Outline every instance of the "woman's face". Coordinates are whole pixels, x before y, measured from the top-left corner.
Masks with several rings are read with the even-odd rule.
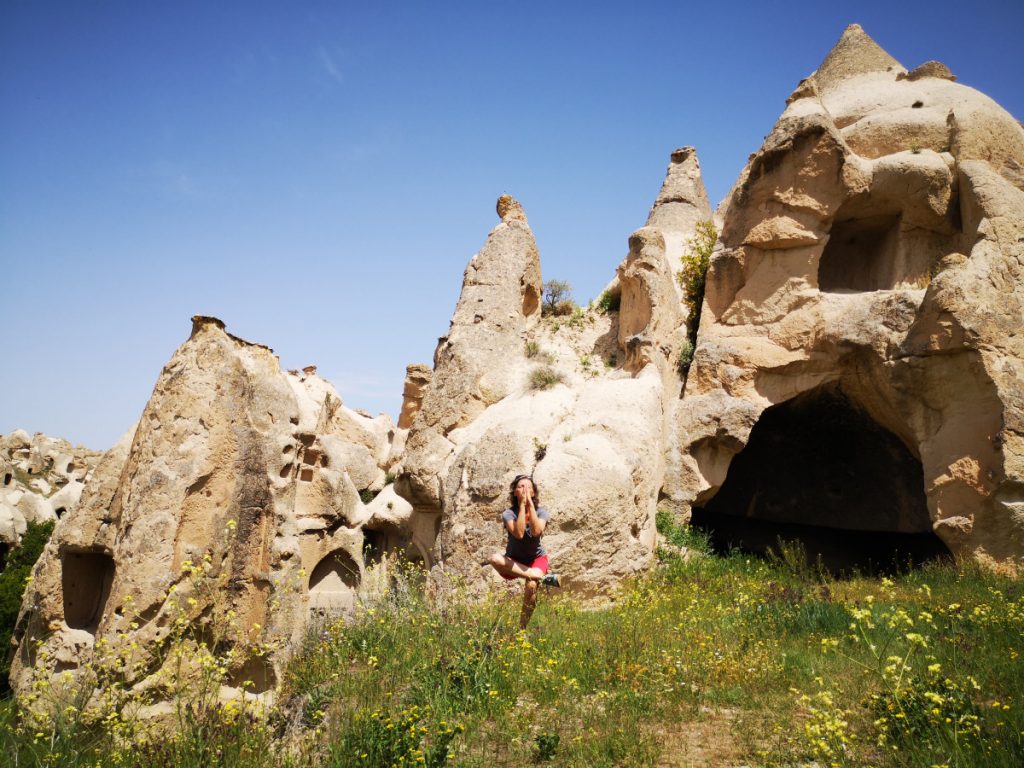
[[[533,494],[533,484],[530,478],[523,478],[517,483],[515,491],[517,499],[523,499],[528,497],[532,498]]]

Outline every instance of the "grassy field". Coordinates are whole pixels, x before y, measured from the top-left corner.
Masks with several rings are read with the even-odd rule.
[[[933,566],[888,579],[830,579],[790,552],[774,563],[744,556],[683,558],[663,552],[658,569],[624,586],[604,608],[586,607],[554,591],[544,592],[528,634],[517,631],[518,595],[495,594],[481,603],[451,593],[428,601],[413,575],[398,579],[390,599],[364,610],[353,623],[336,623],[311,634],[290,665],[274,708],[258,712],[235,704],[217,705],[207,693],[217,686],[193,686],[175,712],[182,726],[174,738],[153,734],[151,726],[113,708],[91,721],[73,706],[36,720],[21,718],[11,701],[0,704],[1,755],[7,765],[312,766],[689,766],[1024,766],[1024,584],[971,566]],[[662,518],[660,526],[669,539],[699,549],[702,543]],[[218,666],[212,663],[209,682],[217,683]]]

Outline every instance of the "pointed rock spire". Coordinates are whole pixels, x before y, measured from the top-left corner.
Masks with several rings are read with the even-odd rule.
[[[875,72],[905,72],[905,67],[883,49],[857,24],[850,24],[813,76],[819,89],[826,90],[837,85],[845,79],[859,75]]]
[[[696,220],[710,218],[711,209],[702,179],[700,167],[696,151],[692,145],[673,150],[663,185],[654,203],[647,219],[646,226],[658,227],[667,230],[692,230]]]

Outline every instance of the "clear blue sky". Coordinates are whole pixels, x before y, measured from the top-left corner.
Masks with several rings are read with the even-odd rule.
[[[544,277],[570,280],[580,302],[599,294],[624,254],[629,233],[644,222],[674,147],[696,145],[712,202],[717,204],[777,118],[796,83],[815,69],[849,22],[856,22],[908,68],[932,58],[945,62],[962,82],[986,92],[1018,118],[1024,117],[1024,2],[637,2],[194,2],[0,1],[0,344],[0,434],[21,426],[105,449],[138,418],[164,363],[188,336],[192,314],[215,314],[236,335],[274,347],[286,368],[314,364],[338,387],[347,405],[398,416],[405,364],[430,361],[437,337],[446,332],[467,262],[497,221],[493,203],[505,191],[522,201],[538,239]]]

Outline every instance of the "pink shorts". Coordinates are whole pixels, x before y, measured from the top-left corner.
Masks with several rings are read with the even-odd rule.
[[[537,558],[529,565],[527,565],[513,559],[513,561],[521,565],[525,568],[538,568],[545,574],[547,574],[549,569],[549,561],[547,555],[542,555]],[[518,577],[502,574],[503,578],[507,580],[512,580]]]

